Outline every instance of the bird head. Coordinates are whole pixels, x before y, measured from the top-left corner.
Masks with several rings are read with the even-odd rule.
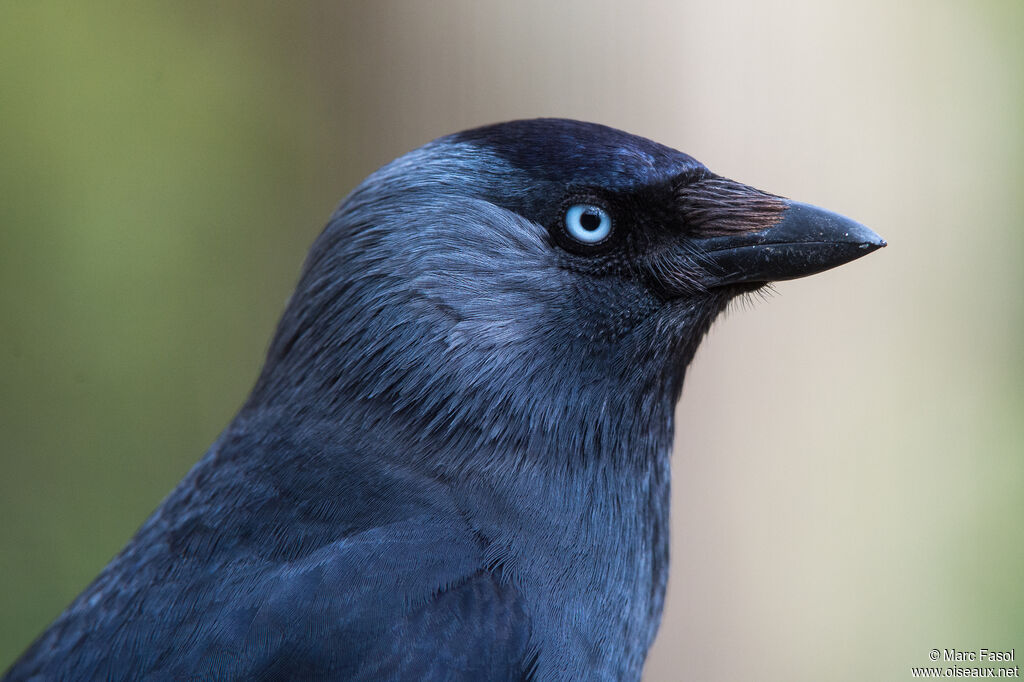
[[[300,283],[287,308],[249,406],[298,405],[308,413],[342,421],[357,417],[365,434],[367,423],[399,421],[419,437],[447,443],[447,452],[477,452],[489,446],[522,453],[557,450],[570,459],[635,448],[636,438],[654,432],[670,438],[672,408],[681,388],[684,369],[711,322],[732,298],[772,281],[807,276],[844,263],[885,245],[876,233],[844,217],[720,177],[687,154],[605,126],[559,119],[537,119],[492,125],[441,138],[395,160],[366,179],[339,207],[310,253]]]

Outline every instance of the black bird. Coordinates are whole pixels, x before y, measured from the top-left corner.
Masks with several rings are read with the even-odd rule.
[[[846,218],[717,176],[687,154],[601,125],[541,118],[493,125],[438,139],[376,171],[342,203],[313,247],[251,395],[233,422],[114,560],[7,672],[3,680],[358,679],[565,680],[637,679],[659,624],[668,568],[669,460],[674,411],[686,368],[702,336],[730,299],[770,282],[817,273],[885,246],[879,235]]]

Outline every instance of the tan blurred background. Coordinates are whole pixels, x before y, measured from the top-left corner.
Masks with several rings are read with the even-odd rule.
[[[1022,214],[1024,170],[1024,2],[948,1],[491,2],[228,3],[12,2],[0,3],[0,645],[0,670],[88,583],[223,428],[245,397],[308,247],[337,201],[376,166],[441,134],[497,120],[552,114],[601,122],[655,139],[697,156],[718,173],[855,217],[888,238],[890,248],[831,273],[777,286],[775,296],[738,306],[715,326],[692,366],[682,401],[674,466],[673,560],[667,613],[647,668],[647,680],[903,680],[937,648],[1024,649],[1024,290]]]

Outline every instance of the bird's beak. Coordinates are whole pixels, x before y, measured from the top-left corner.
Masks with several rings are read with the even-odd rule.
[[[886,246],[886,242],[872,230],[844,216],[810,205],[777,198],[781,209],[775,223],[765,227],[763,221],[753,231],[735,231],[726,235],[709,236],[698,240],[695,246],[701,253],[707,266],[703,284],[709,288],[735,284],[760,283],[804,277],[844,264]]]

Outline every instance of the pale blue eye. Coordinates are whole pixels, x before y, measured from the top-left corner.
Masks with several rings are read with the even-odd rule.
[[[567,210],[565,218],[566,228],[570,236],[583,243],[592,244],[602,241],[610,234],[612,227],[612,221],[610,215],[603,209],[598,206],[589,204],[577,204],[572,206]]]

